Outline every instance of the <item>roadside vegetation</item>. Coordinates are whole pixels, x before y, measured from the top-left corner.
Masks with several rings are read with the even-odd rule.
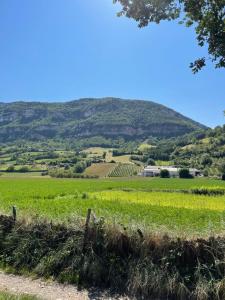
[[[39,299],[33,296],[25,295],[13,295],[6,292],[1,292],[0,290],[0,300],[37,300]]]
[[[167,235],[154,234],[150,232],[146,233],[139,229],[131,231],[115,225],[107,225],[103,219],[92,219],[86,232],[82,223],[72,227],[61,224],[53,224],[52,222],[36,220],[35,223],[22,220],[15,223],[11,217],[1,217],[0,218],[1,254],[0,261],[2,267],[18,274],[30,273],[55,279],[61,282],[75,284],[81,287],[95,287],[106,288],[116,293],[126,294],[139,299],[194,299],[198,300],[205,299],[224,299],[224,279],[225,275],[224,266],[224,255],[225,239],[218,237],[210,237],[206,239],[198,239],[172,238]]]

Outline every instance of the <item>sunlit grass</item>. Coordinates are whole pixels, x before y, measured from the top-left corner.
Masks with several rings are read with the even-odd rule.
[[[14,204],[17,208],[19,217],[32,218],[36,215],[42,217],[57,221],[67,222],[78,217],[84,217],[88,208],[92,208],[97,217],[104,217],[106,222],[118,224],[130,228],[141,228],[153,230],[166,231],[193,234],[199,234],[220,233],[224,231],[225,217],[225,196],[208,196],[185,194],[178,191],[181,190],[189,190],[194,187],[225,187],[224,182],[216,180],[209,180],[199,179],[191,180],[169,179],[146,179],[122,180],[77,180],[55,179],[13,179],[0,178],[0,211],[4,213],[11,213],[11,208]],[[166,190],[177,191],[176,193],[166,192],[161,190]]]
[[[133,203],[149,206],[160,206],[165,207],[184,208],[196,210],[212,210],[221,212],[225,211],[225,196],[216,197],[208,196],[204,196],[176,193],[154,192],[151,193],[149,192],[136,191],[134,192],[117,191],[104,191],[92,194],[98,199],[102,201],[104,200],[115,201],[115,202],[120,201],[126,202],[128,206]]]

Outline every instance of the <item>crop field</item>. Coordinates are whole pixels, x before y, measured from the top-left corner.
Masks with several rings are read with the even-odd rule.
[[[141,168],[134,164],[118,164],[111,172],[109,175],[109,177],[127,177],[135,175],[137,175],[138,172],[140,172]]]
[[[90,147],[82,151],[88,154],[93,156],[94,155],[101,155],[99,156],[103,155],[104,152],[109,152],[107,151],[113,150],[109,148],[97,147]]]
[[[85,170],[84,174],[87,175],[92,176],[96,175],[100,177],[107,177],[112,170],[116,167],[116,164],[112,163],[95,163],[97,164],[93,164]]]
[[[127,155],[113,156],[111,152],[108,152],[106,156],[106,160],[109,162],[113,160],[114,161],[117,163],[123,163],[125,164],[130,163],[130,156],[132,155]]]
[[[195,235],[205,235],[213,233],[222,233],[225,228],[225,195],[198,195],[190,193],[193,188],[197,189],[204,187],[209,190],[213,188],[223,190],[225,186],[224,182],[218,180],[198,179],[191,180],[173,179],[111,179],[72,180],[68,179],[34,178],[0,178],[0,212],[10,214],[12,205],[17,207],[19,217],[31,218],[37,216],[46,218],[56,221],[65,222],[78,219],[76,217],[84,217],[88,208],[92,208],[97,217],[104,217],[107,222],[112,223],[121,224],[130,228],[140,228],[173,233],[185,233]]]
[[[89,158],[92,157],[97,157],[102,156],[104,152],[106,153],[106,157],[105,158],[106,162],[111,162],[112,160],[117,163],[130,163],[130,156],[132,155],[126,154],[128,155],[113,156],[112,153],[112,148],[95,147],[92,147],[85,149],[83,152],[87,153]]]
[[[12,172],[10,172],[0,173],[1,178],[23,178],[42,177],[41,173],[43,172],[38,171],[34,171],[32,172],[23,173],[15,172],[10,173]]]

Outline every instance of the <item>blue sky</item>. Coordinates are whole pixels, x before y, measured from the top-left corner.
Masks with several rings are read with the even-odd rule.
[[[225,123],[223,113],[225,109],[225,69],[215,70],[211,64],[197,75],[193,75],[188,67],[191,61],[206,54],[206,50],[199,48],[196,44],[194,32],[174,22],[165,22],[159,25],[152,25],[143,29],[139,29],[134,21],[124,18],[115,17],[119,7],[114,5],[111,0],[0,0],[0,102],[6,102],[18,100],[31,101],[63,101],[87,97],[97,97],[112,96],[124,98],[150,100],[164,104],[198,121],[210,126],[214,126]]]

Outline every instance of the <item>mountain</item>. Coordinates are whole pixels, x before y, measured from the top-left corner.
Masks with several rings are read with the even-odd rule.
[[[0,103],[0,142],[12,142],[18,140],[64,139],[65,138],[73,139],[80,138],[86,138],[96,136],[115,138],[123,137],[127,140],[141,139],[145,139],[151,136],[160,138],[175,137],[201,129],[205,129],[206,127],[162,105],[150,101],[134,100],[125,100],[114,98],[90,99],[83,99],[62,103],[22,102],[4,103]]]

